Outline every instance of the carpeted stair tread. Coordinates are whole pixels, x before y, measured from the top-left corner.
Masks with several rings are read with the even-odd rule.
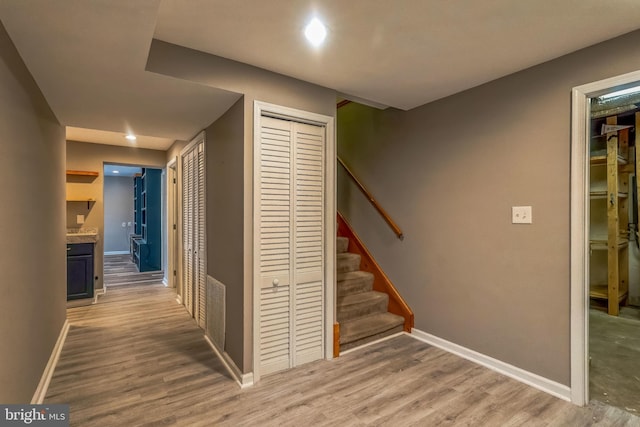
[[[362,340],[371,337],[371,340],[380,338],[387,335],[402,331],[404,323],[404,318],[391,313],[386,312],[384,313],[378,313],[351,320],[340,322],[340,339],[341,351],[356,345],[348,346],[345,345],[352,343],[358,345],[365,344]]]
[[[373,290],[374,277],[372,273],[361,271],[353,271],[351,272],[337,273],[337,296],[340,297],[358,293],[367,292]]]
[[[388,312],[389,294],[373,291],[375,277],[371,272],[360,271],[361,258],[359,254],[347,252],[349,248],[349,238],[343,237],[337,237],[336,246],[336,268],[337,274],[336,279],[337,299],[336,316],[340,326],[340,351],[344,351],[393,334],[404,331],[405,318]]]
[[[349,320],[359,317],[366,316],[371,314],[387,312],[389,297],[386,293],[371,291],[344,296],[337,298],[337,318],[338,322]]]
[[[339,253],[344,253],[348,251],[349,238],[345,237],[337,237],[336,246],[336,252]]]
[[[360,266],[360,260],[361,258],[359,254],[349,253],[338,253],[336,256],[336,266],[337,273],[355,271],[359,270]]]

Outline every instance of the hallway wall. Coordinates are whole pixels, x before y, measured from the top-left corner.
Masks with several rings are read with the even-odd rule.
[[[339,191],[339,207],[413,309],[417,329],[565,385],[570,384],[570,157],[571,89],[576,86],[637,70],[640,66],[640,30],[406,112],[390,109],[382,111],[352,104],[338,110],[338,152],[404,231],[405,239],[400,242],[357,190],[341,176]],[[532,205],[533,225],[511,225],[511,206]]]
[[[0,188],[0,237],[0,312],[3,318],[0,327],[0,402],[7,404],[27,403],[31,401],[66,318],[65,188],[65,130],[59,123],[12,43],[2,23],[0,23],[0,180],[4,183]]]
[[[243,288],[244,284],[243,267],[243,241],[241,237],[243,232],[243,146],[244,132],[243,97],[206,130],[206,192],[207,274],[224,284],[226,289],[226,316],[225,323],[226,329],[225,350],[238,366],[242,362],[243,335],[238,329],[243,323]]]
[[[116,252],[129,251],[129,235],[133,233],[134,211],[134,190],[133,177],[115,176],[105,176],[104,181],[104,252]],[[127,226],[122,227],[123,221]]]

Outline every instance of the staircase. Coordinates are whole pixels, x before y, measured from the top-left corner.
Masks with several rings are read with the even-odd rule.
[[[340,326],[340,352],[395,333],[403,331],[405,318],[388,312],[389,300],[389,294],[373,291],[374,274],[360,270],[361,257],[359,254],[347,252],[349,244],[349,237],[337,237],[337,320]]]

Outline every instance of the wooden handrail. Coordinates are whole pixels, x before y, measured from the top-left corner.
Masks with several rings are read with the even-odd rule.
[[[340,163],[347,173],[356,184],[369,201],[373,206],[380,214],[401,241],[404,238],[403,233],[400,228],[393,220],[361,182],[357,179],[353,173],[339,156],[337,156],[338,163]]]

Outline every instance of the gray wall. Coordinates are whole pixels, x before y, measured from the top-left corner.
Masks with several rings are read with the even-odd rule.
[[[406,237],[400,242],[352,185],[339,178],[339,210],[344,213],[415,312],[415,328],[564,384],[570,384],[570,254],[569,250],[570,136],[571,87],[640,69],[640,32],[635,32],[406,112],[394,110],[380,111],[352,104],[338,110],[338,152],[402,228]],[[533,205],[533,225],[511,225],[511,206]]]
[[[133,232],[134,210],[134,186],[132,177],[126,177],[104,176],[104,252],[129,251],[129,234]],[[123,222],[127,225],[122,227]]]
[[[226,285],[226,333],[225,350],[239,367],[242,362],[243,336],[246,332],[243,327],[243,160],[244,121],[243,108],[243,99],[240,99],[220,118],[206,130],[206,186],[207,194],[206,201],[207,223],[207,266],[208,274]]]
[[[0,270],[2,274],[0,281],[0,310],[3,320],[0,325],[0,402],[7,404],[30,402],[65,321],[66,313],[65,191],[65,133],[55,117],[5,31],[4,27],[0,22],[0,180],[4,183],[0,188],[0,237]]]
[[[98,229],[98,240],[95,253],[94,272],[98,278],[95,282],[95,290],[103,290],[103,274],[104,232],[104,178],[103,169],[105,163],[140,166],[163,169],[166,165],[167,152],[163,151],[72,141],[67,141],[66,158],[68,169],[100,172],[96,179],[74,182],[67,181],[67,197],[74,199],[82,199],[91,198],[96,201],[87,207],[87,203],[67,203],[67,228],[80,227],[76,222],[76,216],[80,214],[85,215],[85,222],[84,227],[94,227]]]
[[[228,351],[238,355],[233,360],[244,373],[252,371],[253,337],[253,257],[253,125],[254,101],[258,100],[279,105],[331,116],[335,116],[336,102],[336,94],[333,90],[234,61],[153,39],[146,70],[215,87],[243,95],[243,110],[244,121],[241,174],[243,183],[242,196],[243,233],[237,237],[242,239],[243,283],[241,305],[235,305],[238,301],[228,301],[227,310],[242,314],[242,324],[227,325],[227,340],[234,340],[242,338],[242,350],[233,350],[236,341],[228,343]]]

